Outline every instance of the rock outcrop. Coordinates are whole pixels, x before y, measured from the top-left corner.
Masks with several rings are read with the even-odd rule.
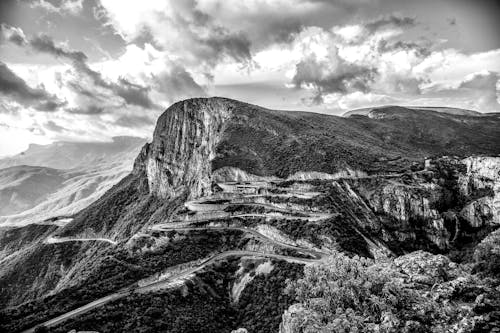
[[[472,227],[481,227],[485,225],[500,225],[500,157],[478,157],[465,158],[462,162],[466,167],[466,171],[460,175],[459,180],[460,191],[463,195],[473,199],[463,209],[460,213],[463,218],[468,221]]]
[[[374,210],[378,214],[382,213],[395,219],[399,224],[396,234],[401,241],[408,240],[414,241],[417,236],[412,229],[420,228],[425,233],[426,237],[440,249],[446,249],[451,235],[444,225],[444,220],[440,213],[435,208],[436,203],[441,199],[441,194],[438,188],[413,187],[401,183],[383,182],[381,186],[370,195],[368,200],[369,204]]]
[[[210,162],[215,156],[215,149],[220,139],[225,123],[231,116],[234,106],[229,100],[221,99],[191,99],[173,104],[158,120],[151,143],[145,147],[141,153],[142,157],[142,163],[136,163],[136,168],[144,168],[146,172],[150,193],[164,199],[176,197],[183,192],[188,191],[190,197],[196,197],[209,193],[211,184],[211,166]]]

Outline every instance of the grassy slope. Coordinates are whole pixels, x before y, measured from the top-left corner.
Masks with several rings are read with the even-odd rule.
[[[221,143],[218,148],[218,157],[212,162],[214,170],[224,166],[234,166],[255,174],[286,176],[298,171],[319,171],[332,173],[348,166],[374,172],[383,172],[407,168],[413,160],[432,155],[449,155],[494,154],[500,153],[500,119],[496,116],[475,117],[450,115],[426,110],[416,111],[398,107],[390,107],[377,112],[385,118],[375,119],[359,115],[347,118],[315,113],[275,111],[244,103],[237,102],[236,114],[227,126]],[[386,162],[402,156],[398,162]]]

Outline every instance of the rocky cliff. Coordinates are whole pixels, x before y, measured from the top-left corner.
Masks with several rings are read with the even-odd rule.
[[[220,140],[226,122],[231,116],[235,105],[225,99],[192,99],[174,104],[159,118],[153,136],[153,141],[144,149],[144,162],[150,193],[164,199],[175,197],[184,192],[189,192],[189,197],[196,197],[209,193],[211,184],[211,166],[210,161],[214,159],[216,147]]]
[[[500,157],[470,157],[463,160],[466,169],[464,173],[460,175],[459,180],[460,191],[465,196],[472,199],[467,203],[460,213],[463,218],[467,220],[472,227],[481,227],[487,225],[500,225]]]
[[[392,234],[401,242],[407,241],[416,242],[420,239],[425,238],[437,249],[446,250],[455,242],[461,242],[464,236],[470,237],[488,227],[495,227],[499,224],[500,168],[500,157],[470,157],[465,159],[449,158],[440,158],[430,161],[428,170],[416,173],[390,178],[379,177],[351,181],[351,185],[378,217],[381,222],[382,229],[392,230]],[[390,241],[386,236],[385,240]]]

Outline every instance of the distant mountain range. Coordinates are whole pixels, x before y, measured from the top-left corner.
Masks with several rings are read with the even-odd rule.
[[[113,137],[111,142],[79,142],[59,141],[46,145],[31,144],[27,150],[17,155],[0,159],[0,168],[23,165],[38,166],[64,170],[79,168],[93,165],[107,161],[112,161],[118,159],[121,155],[130,153],[131,151],[140,147],[147,141],[143,138],[124,136]]]
[[[55,216],[72,214],[82,209],[98,198],[128,173],[132,168],[133,160],[146,140],[141,138],[131,137],[115,137],[112,142],[57,142],[47,145],[32,145],[24,152],[16,156],[0,159],[0,215],[0,224],[13,224],[17,225],[40,221]]]

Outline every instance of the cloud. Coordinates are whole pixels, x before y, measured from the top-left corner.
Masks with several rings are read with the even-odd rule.
[[[65,127],[59,125],[52,120],[46,121],[44,125],[46,129],[50,131],[59,133],[63,132],[67,130]]]
[[[104,11],[99,10],[100,15],[105,12],[108,21],[122,37],[129,42],[146,37],[154,37],[153,44],[159,46],[162,50],[166,51],[176,59],[181,59],[186,65],[213,68],[217,63],[227,60],[243,63],[248,65],[251,60],[251,44],[244,31],[232,31],[217,22],[214,17],[199,9],[197,1],[193,0],[179,1],[152,1],[143,2],[137,6],[123,6],[122,1],[110,0],[102,0],[101,4]]]
[[[29,40],[29,45],[36,51],[50,54],[56,57],[63,57],[79,63],[83,63],[87,60],[87,56],[83,52],[77,51],[69,51],[55,45],[54,41],[50,36],[43,34],[36,36]]]
[[[463,93],[469,92],[470,93],[477,96],[474,100],[477,109],[484,111],[500,110],[500,74],[497,72],[492,72],[486,71],[484,72],[475,73],[465,78],[463,82],[458,86],[457,90]]]
[[[8,41],[13,43],[19,46],[23,46],[28,43],[27,42],[26,38],[23,32],[20,28],[13,27],[8,25],[4,23],[0,23],[0,44],[4,41]]]
[[[404,16],[400,14],[393,14],[380,17],[367,23],[363,25],[371,34],[381,29],[389,27],[404,28],[412,27],[416,25],[416,19],[413,17]]]
[[[148,94],[150,89],[135,83],[133,83],[126,79],[120,78],[115,82],[105,80],[100,73],[91,69],[87,63],[88,58],[85,53],[80,51],[68,50],[56,45],[53,39],[49,35],[40,34],[28,40],[24,38],[24,42],[18,45],[28,45],[34,50],[38,52],[49,54],[57,58],[65,58],[71,61],[76,72],[89,78],[95,86],[106,89],[123,99],[126,104],[135,105],[145,108],[151,108],[155,107],[155,103],[149,98]],[[90,89],[83,88],[78,82],[73,82],[69,85],[75,89],[75,91],[80,92],[88,97],[97,97],[99,93],[92,93]],[[15,32],[18,35],[10,34],[8,39],[12,41],[13,36],[24,36],[22,30],[10,27],[9,31]],[[13,43],[20,38],[15,37]]]
[[[457,25],[457,21],[455,17],[450,17],[452,18],[447,18],[447,22],[450,26],[454,26]]]
[[[56,110],[65,104],[65,102],[61,102],[54,96],[48,93],[42,86],[35,88],[30,87],[22,78],[17,75],[4,63],[0,61],[0,93],[11,98],[20,104],[26,106],[31,106],[38,110],[50,112]]]
[[[168,71],[164,71],[158,75],[154,75],[153,82],[158,91],[162,92],[167,99],[172,100],[185,98],[191,96],[205,96],[206,94],[203,88],[198,85],[187,71],[182,66],[175,65]]]
[[[419,43],[412,41],[406,42],[408,41],[403,41],[399,40],[390,42],[382,38],[378,44],[378,52],[381,53],[403,51],[416,52],[419,56],[424,57],[429,56],[431,53],[429,45],[425,45],[421,42]]]
[[[102,114],[106,111],[103,107],[94,105],[90,105],[86,107],[81,107],[69,108],[68,107],[67,112],[75,114],[92,115],[97,115]]]
[[[343,59],[339,57],[337,53],[333,51],[326,59],[318,61],[313,55],[299,62],[296,66],[295,74],[292,81],[296,88],[305,87],[311,87],[316,92],[313,101],[317,103],[323,103],[323,94],[334,93],[344,93],[356,91],[361,91],[366,92],[369,90],[368,85],[374,78],[376,71],[372,68],[360,66],[356,64],[347,62]]]
[[[77,15],[82,11],[83,7],[83,0],[61,0],[57,1],[41,0],[23,0],[29,3],[32,8],[40,8],[50,13],[67,14]]]

